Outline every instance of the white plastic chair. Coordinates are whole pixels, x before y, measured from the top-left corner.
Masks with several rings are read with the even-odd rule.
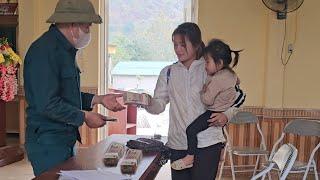
[[[303,136],[313,136],[320,137],[320,121],[318,120],[313,120],[297,119],[289,122],[284,129],[282,134],[278,140],[275,143],[273,147],[270,155],[269,160],[274,156],[277,146],[282,142],[286,134],[293,134]],[[312,171],[313,169],[315,176],[315,180],[319,180],[318,174],[317,171],[316,162],[314,158],[315,153],[316,153],[320,146],[320,142],[319,142],[312,151],[309,157],[309,158],[308,162],[295,161],[292,168],[289,173],[304,173],[303,180],[306,180],[308,174],[310,170]],[[272,169],[279,170],[278,168],[274,168]]]
[[[231,166],[232,176],[233,180],[235,180],[235,172],[244,172],[253,171],[253,176],[255,175],[258,167],[259,163],[260,156],[264,156],[265,160],[268,161],[268,152],[266,148],[266,145],[264,137],[261,130],[257,116],[250,112],[238,112],[229,122],[229,124],[240,124],[238,125],[244,124],[255,123],[261,139],[259,148],[251,147],[241,147],[233,146],[231,142],[232,142],[232,140],[227,131],[224,127],[224,132],[226,136],[227,140],[227,141],[223,157],[225,159],[221,162],[221,166],[218,179],[220,180],[222,176],[226,157],[226,152],[228,152]],[[235,170],[235,167],[242,167],[246,168],[249,166],[244,165],[234,166],[233,159],[233,155],[240,156],[257,156],[256,163],[254,169],[248,170]]]
[[[273,156],[271,161],[269,162],[269,166],[253,177],[252,176],[251,180],[255,180],[261,177],[264,179],[267,173],[271,171],[274,166],[276,166],[279,170],[279,180],[285,180],[285,179],[289,173],[297,157],[297,150],[293,145],[289,144],[285,144],[281,146]]]

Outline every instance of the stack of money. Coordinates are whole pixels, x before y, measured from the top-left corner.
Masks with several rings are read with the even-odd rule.
[[[124,154],[125,150],[125,146],[123,144],[115,142],[112,142],[109,146],[104,156],[103,161],[105,165],[106,166],[110,167],[117,166],[119,159],[121,159]]]
[[[131,92],[126,92],[123,94],[124,104],[129,104],[144,105],[148,105],[149,103],[149,98],[147,94],[143,94]]]
[[[121,172],[124,174],[134,174],[136,171],[138,167],[138,165],[142,158],[142,151],[140,150],[132,149],[128,149],[124,158],[120,165],[121,167]]]

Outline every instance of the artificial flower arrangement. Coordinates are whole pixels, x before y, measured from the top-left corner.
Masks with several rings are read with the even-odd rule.
[[[12,101],[17,93],[18,86],[17,77],[17,72],[18,68],[22,62],[21,58],[16,54],[10,46],[8,42],[7,38],[3,37],[4,38],[0,38],[0,100],[2,100],[6,102]]]

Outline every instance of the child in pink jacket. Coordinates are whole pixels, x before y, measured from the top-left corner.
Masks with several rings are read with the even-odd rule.
[[[192,167],[193,165],[195,151],[196,151],[198,142],[197,138],[197,134],[202,131],[206,130],[209,126],[208,120],[209,120],[212,113],[219,112],[224,112],[236,103],[237,99],[237,94],[235,86],[237,85],[239,81],[237,75],[232,69],[233,67],[237,65],[239,57],[239,51],[235,51],[231,50],[229,46],[222,41],[218,39],[212,39],[209,43],[204,50],[204,55],[206,63],[205,68],[208,76],[205,85],[200,93],[202,102],[207,106],[207,110],[195,120],[188,126],[186,131],[187,135],[188,147],[188,153],[185,157],[175,161],[171,165],[171,167],[176,170],[180,170]],[[232,61],[232,52],[235,56],[234,60],[232,67],[230,65]]]

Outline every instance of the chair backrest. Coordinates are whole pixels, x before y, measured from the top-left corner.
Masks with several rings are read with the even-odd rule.
[[[320,121],[318,120],[310,120],[300,119],[297,119],[290,121],[285,127],[280,137],[275,143],[273,146],[269,159],[269,160],[273,158],[277,147],[283,140],[286,134],[288,133],[304,136],[313,136],[320,137]],[[309,168],[311,164],[314,160],[314,156],[320,147],[320,142],[317,144],[316,144],[315,148],[313,148],[308,161],[307,165]],[[305,177],[307,174],[307,170],[305,173]]]
[[[277,151],[274,155],[272,159],[272,163],[273,162],[278,166],[279,170],[280,170],[279,175],[280,180],[285,179],[289,173],[292,167],[297,156],[297,149],[291,144],[283,144]]]
[[[297,157],[297,150],[293,145],[289,144],[285,144],[281,146],[274,155],[272,159],[270,160],[270,164],[260,172],[251,178],[251,180],[256,180],[262,177],[261,179],[265,179],[266,174],[272,170],[275,165],[278,166],[279,170],[279,179],[281,180],[285,180],[291,169]]]
[[[235,116],[229,121],[229,123],[236,124],[240,124],[253,123],[257,123],[258,121],[258,120],[257,116],[250,112],[249,112],[239,111],[241,112],[237,112]]]
[[[261,128],[259,124],[259,121],[256,115],[250,112],[242,111],[238,111],[234,116],[229,122],[229,123],[234,124],[240,124],[238,125],[244,124],[255,123],[258,131],[260,135],[261,138],[260,147],[261,148],[265,150],[266,150],[266,145],[265,141]],[[225,127],[224,130],[226,137],[227,135],[227,140],[230,145],[232,145],[232,141],[231,138],[228,133]]]
[[[318,120],[310,120],[300,119],[296,119],[289,122],[284,129],[285,134],[286,133],[290,133],[305,136],[316,136],[320,137],[320,121]]]

